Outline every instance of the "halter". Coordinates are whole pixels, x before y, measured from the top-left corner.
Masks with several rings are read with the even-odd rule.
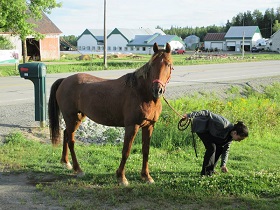
[[[171,66],[170,74],[169,77],[165,83],[158,79],[153,80],[152,84],[153,83],[158,83],[162,85],[164,89],[164,93],[165,91],[167,83],[169,83],[169,82],[171,78],[171,74],[172,70],[174,70],[173,66]]]

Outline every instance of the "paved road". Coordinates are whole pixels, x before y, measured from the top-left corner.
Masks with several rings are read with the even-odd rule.
[[[215,85],[219,84],[228,85],[236,83],[241,80],[252,80],[264,77],[275,77],[280,78],[280,61],[265,61],[263,62],[233,63],[229,64],[196,65],[192,66],[175,66],[170,82],[167,87],[166,96],[170,97],[185,91],[186,94],[190,88],[194,88],[198,86]],[[17,76],[13,76],[11,77],[4,77],[0,78],[0,137],[14,128],[25,129],[29,127],[38,126],[38,122],[34,122],[34,89],[33,84],[30,80],[26,80]],[[119,70],[113,71],[104,71],[88,72],[91,74],[101,77],[111,79],[117,78],[135,70]],[[68,76],[74,73],[69,73],[65,74],[48,74],[46,79],[47,95],[49,95],[49,90],[54,81],[60,78]]]
[[[256,62],[242,63],[222,64],[202,65],[188,66],[175,66],[175,70],[172,72],[172,76],[168,87],[177,86],[187,86],[206,83],[215,83],[232,81],[273,76],[280,76],[280,61],[267,61],[265,62]],[[4,77],[0,78],[0,106],[5,105],[22,104],[34,101],[34,89],[33,84],[30,80],[26,80],[17,76],[10,77]],[[105,78],[113,79],[135,70],[117,70],[113,71],[103,71],[89,72],[90,74]],[[65,74],[48,74],[46,78],[47,96],[50,88],[54,81],[60,78],[68,76],[75,73],[69,73]]]

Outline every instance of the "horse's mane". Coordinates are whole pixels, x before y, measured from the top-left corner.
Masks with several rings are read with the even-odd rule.
[[[148,77],[149,70],[151,69],[152,64],[155,59],[163,55],[164,55],[165,59],[169,62],[171,61],[171,57],[169,54],[165,53],[165,50],[159,50],[157,53],[153,54],[152,58],[144,65],[141,67],[135,70],[134,72],[130,73],[127,74],[126,77],[125,83],[130,87],[135,87],[137,84],[137,79],[141,77],[143,77],[143,79],[147,79]]]

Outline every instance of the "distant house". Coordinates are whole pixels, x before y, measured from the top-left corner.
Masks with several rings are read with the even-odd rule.
[[[226,33],[207,33],[204,38],[204,48],[210,50],[227,50],[226,47],[225,37]]]
[[[152,53],[151,48],[156,41],[160,47],[161,46],[164,47],[168,39],[171,43],[172,40],[172,49],[178,49],[184,48],[184,44],[179,37],[170,37],[170,35],[166,35],[161,29],[152,29],[146,28],[134,29],[116,28],[113,30],[107,30],[107,51],[110,53],[131,53],[148,54]],[[96,53],[104,51],[104,33],[102,29],[86,29],[81,35],[78,39],[77,43],[78,47],[78,50],[84,53]],[[166,41],[165,43],[162,42]]]
[[[79,37],[77,40],[77,47],[79,51],[86,51],[99,52],[103,51],[104,41],[104,30],[102,29],[86,29]],[[113,31],[108,29],[106,33],[108,34],[112,32]]]
[[[42,15],[42,19],[40,20],[30,20],[29,22],[34,24],[38,26],[33,29],[36,31],[40,33],[45,35],[45,38],[41,40],[36,40],[31,36],[27,37],[26,41],[27,45],[27,56],[28,56],[30,60],[42,61],[47,60],[56,60],[60,59],[60,46],[59,35],[62,33],[58,27],[43,13]],[[0,35],[4,36],[9,39],[16,49],[22,57],[22,44],[20,39],[19,36],[12,36],[12,33],[8,32],[0,32]]]
[[[191,36],[187,36],[184,40],[184,44],[185,43],[187,49],[191,49],[193,50],[197,48],[198,46],[199,48],[200,38],[198,36],[194,35],[189,35]]]
[[[171,50],[180,49],[185,49],[185,44],[181,38],[176,35],[163,35],[156,33],[157,34],[149,35],[137,35],[134,40],[127,44],[128,50],[131,52],[142,54],[152,54],[153,52],[153,47],[154,43],[157,43],[159,47],[164,48],[167,42],[168,43],[169,43],[171,47]]]
[[[108,51],[111,52],[127,52],[136,53],[135,50],[138,53],[142,53],[140,52],[146,53],[145,50],[138,50],[134,48],[128,48],[128,44],[134,41],[136,37],[140,35],[147,36],[158,34],[165,35],[165,33],[160,29],[152,29],[146,28],[134,29],[116,28],[108,35],[107,40]]]
[[[244,50],[246,51],[250,51],[252,47],[257,46],[257,40],[262,39],[262,36],[260,30],[258,26],[232,26],[228,31],[225,36],[226,46],[227,50],[232,51],[240,51],[242,50],[243,42],[243,37],[244,39]]]
[[[276,51],[280,53],[280,30],[279,30],[273,34],[270,39],[269,46],[270,50],[272,51]]]

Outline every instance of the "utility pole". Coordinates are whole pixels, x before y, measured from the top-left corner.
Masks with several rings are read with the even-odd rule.
[[[243,44],[242,45],[242,59],[244,59],[244,46],[245,42],[244,44],[245,35],[244,24],[244,14],[243,17],[243,36],[242,40]]]
[[[106,71],[107,67],[107,36],[106,21],[106,0],[104,0],[104,68]]]
[[[242,52],[242,59],[244,59],[244,46],[245,32],[243,28],[243,39]],[[243,27],[244,27],[244,26],[243,25]]]

